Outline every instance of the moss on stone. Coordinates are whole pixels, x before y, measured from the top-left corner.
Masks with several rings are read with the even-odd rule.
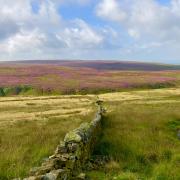
[[[76,143],[81,142],[82,138],[81,136],[74,131],[72,131],[67,134],[66,135],[64,139],[64,140],[66,143],[71,142],[78,142]]]

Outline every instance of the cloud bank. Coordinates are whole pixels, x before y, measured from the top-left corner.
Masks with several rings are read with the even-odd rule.
[[[171,0],[164,2],[156,0],[103,0],[98,1],[86,0],[53,0],[42,0],[38,1],[32,0],[24,0],[8,1],[0,0],[0,60],[27,59],[111,59],[134,60],[140,60],[159,61],[167,63],[180,63],[180,53],[178,49],[180,48],[180,0]],[[62,13],[63,8],[67,8],[72,15],[74,10],[73,19]],[[80,15],[77,12],[77,7],[82,11],[87,9],[87,13]]]

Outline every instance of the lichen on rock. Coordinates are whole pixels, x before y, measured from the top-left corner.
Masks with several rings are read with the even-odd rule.
[[[98,110],[94,119],[89,123],[82,123],[79,128],[75,129],[76,130],[71,131],[65,135],[64,141],[61,141],[57,147],[54,154],[48,158],[45,162],[43,162],[41,166],[36,168],[32,168],[31,172],[30,173],[30,177],[23,179],[26,180],[58,180],[63,179],[61,180],[78,179],[86,179],[86,174],[82,173],[86,163],[88,162],[96,142],[98,134],[100,131],[101,121],[103,112],[103,108],[101,106],[102,102],[100,100],[98,103],[97,101]]]
[[[65,143],[74,142],[81,142],[82,138],[79,134],[76,133],[76,131],[72,131],[67,134],[66,135],[64,139]]]

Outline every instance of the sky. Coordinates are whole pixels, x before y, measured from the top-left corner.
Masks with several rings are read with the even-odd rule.
[[[180,0],[14,0],[0,0],[0,61],[12,60],[71,59],[76,59],[115,60],[122,60],[166,63],[171,64],[180,64]]]

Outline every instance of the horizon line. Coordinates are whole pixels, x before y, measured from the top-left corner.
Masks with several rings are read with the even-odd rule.
[[[164,63],[159,61],[155,62],[153,60],[151,61],[143,60],[145,61],[141,60],[124,60],[120,59],[122,60],[112,59],[72,59],[66,58],[68,59],[64,58],[66,59],[21,59],[5,60],[0,60],[0,63],[13,62],[18,62],[33,61],[96,61],[100,62],[99,61],[120,62],[136,63],[152,64],[163,65],[176,65],[174,66],[178,65],[179,67],[180,63],[171,63],[173,64],[168,63]]]

